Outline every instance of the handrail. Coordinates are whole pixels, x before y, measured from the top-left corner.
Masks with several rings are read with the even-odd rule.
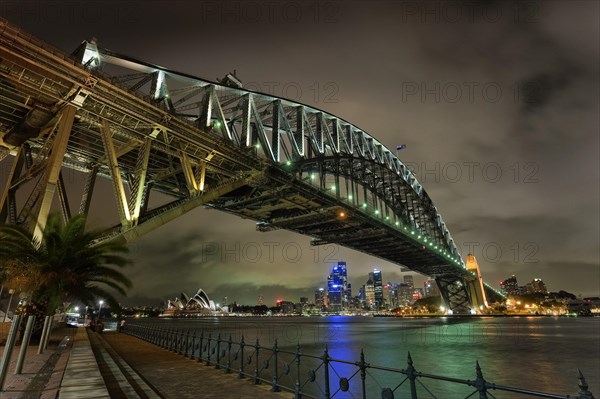
[[[266,383],[272,386],[271,390],[275,392],[282,390],[293,392],[295,399],[306,398],[322,398],[329,399],[341,396],[344,392],[348,392],[354,397],[373,398],[377,395],[383,399],[394,399],[396,391],[400,396],[400,388],[407,380],[411,399],[418,399],[417,383],[431,398],[437,398],[421,380],[434,380],[467,386],[476,389],[467,395],[465,399],[477,394],[479,399],[496,398],[490,391],[503,391],[541,398],[562,399],[594,399],[582,373],[578,369],[578,382],[579,392],[573,396],[550,393],[515,387],[495,384],[485,380],[479,362],[476,362],[476,375],[474,381],[420,372],[415,369],[411,355],[408,353],[407,365],[405,369],[373,365],[367,362],[362,350],[359,361],[331,358],[326,346],[321,356],[302,353],[299,343],[294,351],[280,349],[275,339],[273,347],[260,345],[258,337],[254,343],[245,343],[243,334],[239,342],[233,341],[231,335],[224,340],[219,332],[215,338],[213,331],[206,334],[202,330],[199,337],[195,331],[161,327],[156,325],[126,324],[122,332],[184,356],[211,365],[230,373],[237,370],[238,378],[250,378],[254,384]],[[382,387],[370,371],[380,371],[403,376],[403,380],[394,387]],[[343,364],[354,368],[350,374],[340,375],[334,366]],[[375,393],[367,384],[367,375],[381,389],[379,393]],[[284,378],[291,383],[282,382]]]

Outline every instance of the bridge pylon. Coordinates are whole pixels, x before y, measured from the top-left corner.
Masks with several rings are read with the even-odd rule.
[[[440,292],[446,306],[448,314],[470,314],[473,307],[473,303],[469,286],[469,282],[462,276],[452,274],[436,275],[435,280],[440,290]]]
[[[476,259],[474,255],[468,254],[466,258],[466,269],[475,273],[474,278],[468,280],[468,286],[470,291],[473,304],[473,308],[477,313],[481,313],[484,309],[488,307],[488,303],[484,286],[484,284],[480,269]]]

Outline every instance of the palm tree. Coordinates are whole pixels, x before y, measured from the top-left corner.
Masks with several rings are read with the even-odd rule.
[[[50,214],[40,241],[33,238],[33,233],[24,227],[12,225],[0,225],[0,273],[4,278],[4,285],[14,286],[24,292],[30,292],[28,304],[25,310],[27,314],[46,315],[53,315],[58,307],[65,301],[79,300],[86,304],[94,304],[99,297],[113,307],[118,307],[118,303],[108,288],[112,288],[119,293],[125,295],[126,289],[131,287],[131,282],[119,269],[131,262],[124,256],[128,251],[126,244],[113,241],[96,242],[100,236],[100,231],[85,231],[85,217],[81,215],[75,216],[64,224],[59,214]],[[36,326],[44,318],[37,317]]]

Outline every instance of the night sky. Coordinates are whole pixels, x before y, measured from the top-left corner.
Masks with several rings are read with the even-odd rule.
[[[85,39],[97,38],[101,47],[213,81],[234,70],[248,88],[290,98],[326,110],[363,128],[391,148],[406,143],[399,157],[413,168],[439,210],[464,256],[470,251],[477,257],[485,280],[494,286],[514,273],[522,285],[539,276],[551,291],[565,290],[585,296],[600,295],[599,224],[599,3],[595,1],[451,2],[351,1],[283,1],[279,2],[95,1],[85,3],[2,1],[0,15],[34,35],[70,53]],[[347,260],[354,294],[367,279],[367,273],[375,267],[382,269],[384,282],[402,279],[398,266],[340,247],[310,247],[309,238],[283,231],[257,233],[253,222],[213,210],[198,209],[131,244],[135,263],[126,271],[135,284],[124,304],[156,304],[185,290],[190,295],[201,286],[217,303],[225,296],[240,303],[255,304],[260,293],[269,306],[279,297],[297,302],[300,296],[313,297],[314,290],[323,285],[333,260]],[[109,183],[104,180],[92,205],[91,223],[100,227],[118,219]],[[82,176],[72,173],[70,191],[76,204]],[[12,157],[0,163],[4,184]]]

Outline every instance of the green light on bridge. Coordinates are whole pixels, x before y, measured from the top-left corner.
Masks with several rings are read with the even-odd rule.
[[[213,123],[213,127],[217,129],[220,129],[221,127],[221,122],[217,120]]]
[[[351,196],[350,194],[348,197],[349,200],[352,200],[353,198],[352,194]]]
[[[366,208],[367,206],[366,202],[365,204],[364,202],[362,205],[363,208]]]
[[[377,214],[379,214],[379,210],[375,210],[375,214],[379,215]]]
[[[315,173],[311,174],[310,179],[313,180],[315,179],[315,174],[313,174]]]
[[[288,161],[286,161],[286,165],[289,166],[291,165],[291,163],[288,159]]]

